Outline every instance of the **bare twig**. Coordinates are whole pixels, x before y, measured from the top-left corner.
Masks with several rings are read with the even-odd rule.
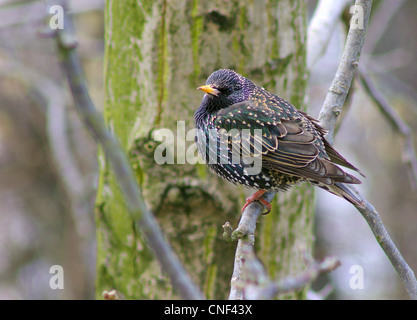
[[[323,287],[323,288],[318,291],[309,290],[307,293],[307,299],[310,300],[324,300],[331,294],[333,290],[333,286],[329,283]]]
[[[288,277],[278,281],[273,281],[265,280],[264,281],[246,285],[244,292],[245,299],[253,300],[266,299],[272,299],[277,295],[294,291],[299,290],[313,282],[322,273],[326,273],[334,270],[340,265],[340,261],[334,257],[327,257],[321,262],[316,261],[312,262],[306,270],[302,273],[293,277]],[[259,268],[257,267],[260,263],[255,257],[248,255],[251,260],[245,261],[245,268],[249,268],[248,273],[253,274],[257,274]]]
[[[372,20],[377,23],[377,27],[372,29],[370,34],[368,34],[367,40],[365,46],[368,52],[373,52],[376,47],[379,43],[384,37],[387,31],[391,26],[391,20],[395,18],[399,10],[407,0],[397,0],[395,1],[385,0],[381,1],[376,10],[373,14]]]
[[[153,250],[163,269],[168,275],[174,287],[184,299],[203,299],[202,295],[198,289],[194,284],[169,245],[165,240],[156,220],[146,206],[142,195],[126,156],[123,151],[114,135],[108,130],[102,116],[95,108],[91,100],[86,87],[80,61],[75,49],[76,45],[74,26],[70,17],[65,13],[65,29],[57,30],[56,37],[57,51],[59,56],[62,71],[67,79],[70,88],[76,105],[80,115],[94,136],[101,145],[106,155],[113,166],[113,170],[125,197],[127,204],[128,210],[132,220],[137,221],[137,227],[144,235]]]
[[[244,289],[246,285],[247,281],[247,274],[244,267],[245,261],[247,261],[249,256],[254,255],[254,249],[253,247],[255,239],[253,234],[245,237],[239,240],[237,246],[235,255],[234,266],[233,272],[231,280],[231,287],[229,295],[229,300],[244,300]],[[259,278],[263,275],[267,275],[262,265],[257,274]]]
[[[297,276],[291,277],[287,277],[278,281],[271,280],[268,275],[262,263],[257,259],[253,249],[254,239],[254,235],[249,235],[239,240],[236,255],[235,268],[232,279],[232,289],[230,292],[229,299],[234,300],[239,300],[246,299],[250,300],[271,299],[280,294],[299,290],[313,282],[322,273],[329,272],[335,269],[340,265],[340,261],[334,257],[326,257],[322,262],[312,261],[306,270]],[[237,275],[235,270],[239,273]]]
[[[231,288],[229,296],[229,300],[239,300],[243,299],[243,288],[241,285],[244,275],[243,264],[244,260],[248,258],[248,255],[254,255],[254,245],[255,239],[254,235],[256,227],[256,223],[258,218],[261,214],[264,207],[260,202],[256,201],[251,203],[243,212],[238,227],[232,233],[231,230],[230,224],[227,223],[223,226],[226,234],[233,240],[239,239],[235,255],[233,275],[231,281]],[[268,192],[263,197],[266,201],[271,202],[276,194],[272,192]],[[262,272],[258,272],[259,276],[266,274],[265,270]],[[258,268],[262,270],[263,266]]]
[[[0,28],[4,28],[11,27],[22,24],[26,24],[41,21],[45,18],[45,11],[44,9],[46,1],[23,1],[17,4],[13,2],[5,5],[0,4]],[[91,0],[87,1],[83,0],[71,0],[69,3],[71,13],[82,13],[97,10],[104,10],[104,0]],[[57,1],[47,1],[52,4],[56,4]]]
[[[370,97],[375,103],[383,115],[395,130],[400,134],[403,140],[402,148],[403,158],[403,162],[405,163],[409,177],[411,187],[415,190],[417,189],[417,159],[413,141],[412,131],[400,116],[389,104],[381,92],[377,89],[369,75],[360,68],[359,69],[359,77],[361,84]]]
[[[329,0],[320,0],[318,3],[308,28],[307,45],[307,66],[310,71],[319,59],[324,53],[334,30],[337,22],[340,21],[340,16],[344,9],[352,0],[343,0],[339,1]]]
[[[78,236],[82,239],[88,238],[92,234],[94,228],[86,217],[91,214],[92,208],[88,197],[95,192],[91,184],[86,183],[88,177],[83,176],[77,162],[74,157],[75,156],[70,144],[67,127],[67,121],[65,113],[66,109],[65,105],[68,98],[60,87],[51,80],[32,69],[27,65],[14,61],[13,63],[1,67],[0,72],[5,74],[10,77],[14,77],[23,82],[29,89],[30,94],[42,107],[47,106],[41,110],[46,114],[47,124],[47,135],[53,163],[64,191],[69,200],[70,212],[72,213]]]
[[[358,66],[360,54],[364,43],[366,31],[369,20],[370,11],[372,3],[372,0],[356,0],[355,7],[359,9],[364,13],[357,18],[363,18],[361,25],[354,25],[349,28],[349,30],[343,55],[335,76],[325,100],[324,104],[319,115],[319,119],[325,129],[328,130],[327,140],[331,143],[333,142],[333,135],[337,119],[340,114],[348,92],[350,88],[355,72]]]
[[[321,109],[319,118],[324,128],[328,130],[327,138],[329,142],[333,142],[333,134],[336,122],[344,103],[354,75],[358,65],[360,53],[363,45],[371,8],[372,4],[372,0],[356,0],[356,6],[360,6],[363,11],[363,29],[350,27],[343,56],[330,89],[327,95],[322,109]],[[361,196],[365,204],[364,208],[356,207],[360,212],[367,222],[378,242],[388,257],[404,284],[411,299],[417,299],[417,281],[413,272],[404,259],[391,239],[383,224],[381,219],[378,213],[372,205]],[[347,185],[347,187],[354,192],[358,193],[356,189],[351,185]]]
[[[240,239],[246,235],[253,235],[255,232],[257,219],[261,214],[265,207],[259,202],[257,201],[250,204],[244,211],[240,220],[238,227],[233,231],[232,236],[232,240]],[[267,202],[271,203],[275,195],[275,192],[266,192],[263,197]]]
[[[391,263],[397,272],[407,291],[411,299],[417,300],[417,282],[413,270],[411,269],[390,237],[378,213],[372,205],[365,200],[365,208],[357,208],[367,222],[377,241],[388,257]]]

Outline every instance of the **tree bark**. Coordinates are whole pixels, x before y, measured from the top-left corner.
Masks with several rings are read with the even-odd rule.
[[[208,299],[224,299],[228,295],[236,243],[227,243],[222,238],[222,224],[227,220],[236,226],[244,199],[242,190],[218,178],[203,164],[189,164],[185,152],[192,151],[193,135],[186,135],[194,125],[193,114],[201,102],[201,93],[194,89],[204,83],[209,74],[218,68],[231,68],[287,99],[300,108],[303,104],[307,79],[305,58],[306,34],[306,0],[205,2],[180,0],[172,1],[122,1],[106,0],[105,59],[105,113],[107,121],[128,154],[148,205],[155,214],[165,234],[189,273]],[[101,156],[100,176],[97,201],[97,297],[105,290],[117,289],[127,299],[168,299],[177,297],[141,235],[135,232],[134,222],[128,216],[122,195],[106,160]],[[300,185],[290,193],[278,196],[272,212],[261,220],[258,243],[259,254],[272,276],[277,277],[298,273],[303,267],[300,247],[311,251],[312,235],[312,188]],[[174,164],[156,165],[154,155],[162,142],[157,140],[165,128],[171,130],[173,136],[163,137],[172,141],[163,154],[169,159],[173,154]]]

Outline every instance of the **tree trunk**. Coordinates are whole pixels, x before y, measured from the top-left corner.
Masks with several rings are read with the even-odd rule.
[[[203,97],[195,88],[204,83],[209,74],[218,68],[231,68],[248,77],[258,84],[290,100],[298,107],[303,106],[306,84],[305,51],[306,37],[306,0],[254,1],[229,1],[207,2],[178,0],[168,1],[106,0],[105,59],[105,112],[108,123],[128,154],[148,205],[155,214],[165,234],[187,270],[208,299],[223,299],[228,296],[236,243],[226,243],[222,238],[222,224],[227,220],[236,226],[244,199],[242,190],[218,178],[203,164],[189,164],[194,138],[193,133],[187,134],[194,126],[193,115]],[[105,290],[117,289],[126,299],[161,299],[178,298],[141,235],[135,231],[134,224],[127,214],[122,195],[106,160],[102,158],[97,203],[97,297]],[[259,254],[273,277],[282,277],[303,267],[297,244],[310,251],[312,240],[312,189],[302,186],[294,192],[279,196],[270,214],[262,219],[258,234]],[[168,163],[160,164],[161,157],[165,157]],[[161,153],[161,146],[170,146]]]

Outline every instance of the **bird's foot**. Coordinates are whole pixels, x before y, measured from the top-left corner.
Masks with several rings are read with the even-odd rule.
[[[264,214],[262,215],[268,214],[271,210],[271,205],[269,202],[262,198],[262,197],[266,191],[266,190],[261,189],[253,194],[253,195],[247,198],[246,197],[246,202],[241,211],[242,213],[249,204],[255,201],[260,201],[265,207],[267,211],[261,214]]]

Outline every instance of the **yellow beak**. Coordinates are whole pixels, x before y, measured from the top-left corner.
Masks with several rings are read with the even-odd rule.
[[[218,96],[219,94],[221,92],[212,86],[210,85],[203,85],[205,86],[201,86],[196,89],[201,90],[208,94],[215,95],[213,96]]]

